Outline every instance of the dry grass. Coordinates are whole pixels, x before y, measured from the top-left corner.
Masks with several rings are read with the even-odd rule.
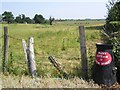
[[[99,88],[101,87],[96,84],[92,84],[94,83],[91,81],[90,82],[84,81],[84,80],[77,77],[72,78],[68,79],[60,78],[52,78],[48,77],[42,78],[36,78],[36,79],[26,76],[14,76],[10,75],[6,76],[4,75],[0,75],[2,78],[2,87],[5,88]]]

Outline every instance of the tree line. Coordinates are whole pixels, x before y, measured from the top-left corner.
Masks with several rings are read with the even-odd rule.
[[[54,18],[50,16],[49,20],[46,19],[42,16],[44,15],[39,14],[35,14],[34,18],[32,20],[30,17],[26,17],[25,14],[22,14],[18,16],[14,17],[15,16],[11,13],[13,12],[9,12],[5,11],[1,16],[2,17],[2,21],[1,19],[0,21],[8,23],[8,24],[13,23],[22,23],[35,24],[41,24],[50,23],[48,24],[52,25],[52,23],[54,20]]]

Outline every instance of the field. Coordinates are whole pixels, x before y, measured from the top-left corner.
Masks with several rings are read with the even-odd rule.
[[[102,42],[101,35],[101,26],[104,25],[105,21],[103,20],[92,20],[88,21],[55,21],[53,25],[52,26],[45,24],[47,25],[33,24],[8,24],[10,25],[4,24],[2,26],[2,30],[4,26],[8,26],[9,32],[9,64],[8,62],[9,68],[9,73],[4,74],[6,75],[0,74],[3,79],[3,87],[77,87],[89,87],[87,88],[94,87],[99,87],[99,86],[91,84],[80,79],[81,77],[81,61],[80,52],[79,31],[79,26],[84,24],[85,28],[86,37],[87,55],[88,59],[89,75],[89,79],[90,77],[91,67],[93,64],[96,48],[95,44],[98,43]],[[36,64],[38,77],[37,80],[37,85],[32,78],[28,76],[28,69],[26,63],[23,49],[22,44],[22,39],[25,39],[27,43],[29,37],[34,37],[35,60]],[[69,79],[64,79],[62,76],[50,62],[48,59],[49,56],[54,56],[66,72],[71,76],[73,76]],[[21,81],[26,84],[21,85]],[[34,81],[34,85],[29,84]],[[53,82],[49,86],[48,84],[49,82]],[[9,82],[14,81],[15,84]],[[3,42],[2,38],[0,40]],[[30,81],[28,84],[27,81]],[[9,84],[4,84],[7,83]]]

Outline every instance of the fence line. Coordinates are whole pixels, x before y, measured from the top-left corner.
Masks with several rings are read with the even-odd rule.
[[[22,41],[22,38],[18,38],[8,35],[9,38],[10,36],[10,38]]]
[[[40,57],[41,58],[47,58],[51,55],[47,55],[41,56],[42,55],[37,52],[34,52],[36,56]],[[56,58],[60,58],[65,59],[64,57],[60,56],[55,56]],[[81,57],[78,58],[81,59]]]
[[[4,53],[5,53],[4,58],[7,57],[8,55],[7,55],[8,53],[6,51],[9,51],[7,50],[8,49],[8,37],[20,41],[24,40],[22,38],[13,37],[14,36],[8,35],[8,32],[5,33],[5,32],[3,36],[0,37],[1,38],[4,36],[4,42],[6,42],[6,43],[4,43],[4,46],[7,47],[4,49]],[[70,45],[68,45],[68,42],[66,46],[66,43],[64,42],[69,41],[70,42],[70,39],[75,39],[76,40],[77,39],[78,41],[79,37],[75,37],[75,38],[63,38],[61,43],[62,43],[61,46],[58,46],[58,45],[40,45],[40,46],[52,46],[52,47],[59,47],[59,48],[65,47],[65,48],[75,48],[76,46],[70,46]],[[84,71],[83,73],[84,76],[83,77],[86,77],[86,74],[88,74],[84,70],[86,70],[87,71],[87,68],[85,68],[86,66],[84,66],[86,64],[82,65],[83,66],[83,69],[82,70]],[[35,54],[38,55],[39,57],[47,57],[48,59],[49,55],[44,55],[44,56],[41,56],[41,54],[35,51],[34,51]],[[7,29],[7,27],[4,28],[4,32]],[[33,72],[35,74],[35,72],[34,71],[37,69],[35,68],[35,70],[32,71],[30,71]],[[63,57],[59,57],[58,55],[57,58],[63,58]],[[5,59],[4,59],[4,62],[7,62],[7,60],[5,61]],[[32,56],[31,54],[30,58],[33,58],[31,57]],[[6,66],[7,67],[6,65],[8,64],[4,65],[4,67]],[[28,45],[28,47],[31,45]],[[80,36],[82,36],[81,34]],[[7,37],[7,39],[5,37]],[[80,37],[83,38],[83,37]],[[26,50],[23,50],[26,51]],[[27,57],[28,58],[29,56]],[[82,33],[82,34],[84,34]],[[81,48],[81,49],[83,49]],[[34,62],[32,61],[32,62]],[[83,29],[84,30],[84,29]],[[80,34],[80,33],[79,33]],[[85,36],[84,36],[85,37]],[[82,39],[81,39],[82,40]],[[32,44],[32,43],[31,43]],[[28,49],[28,48],[27,48]],[[34,56],[33,56],[34,57]],[[82,57],[81,58],[82,58]],[[85,58],[85,57],[84,58]],[[83,64],[83,63],[82,63]],[[83,69],[84,69],[84,70]]]
[[[19,38],[8,35],[8,37],[16,40],[22,41],[22,38]],[[63,46],[61,45],[62,46],[54,45],[50,45],[46,44],[48,45],[44,44],[39,46],[50,46],[60,48]],[[68,47],[71,48],[75,48],[77,46],[73,46],[67,45],[65,44],[64,46],[68,48]],[[0,37],[0,39],[3,38],[4,35]],[[61,43],[62,43],[62,42],[61,41]],[[79,47],[79,46],[78,45],[78,47]]]
[[[3,73],[7,72],[8,70],[8,28],[6,27],[4,27],[4,54],[3,67]]]
[[[79,28],[80,40],[80,49],[81,53],[82,65],[82,77],[86,79],[88,76],[88,72],[87,59],[87,55],[86,46],[85,33],[84,26],[80,26]]]

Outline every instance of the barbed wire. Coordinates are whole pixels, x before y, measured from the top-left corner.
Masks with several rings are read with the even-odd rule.
[[[41,54],[35,51],[33,52],[38,56],[42,58],[47,58],[51,55],[44,55],[44,56]]]
[[[54,54],[50,55],[52,54],[48,55],[43,55],[35,51],[34,50],[35,56],[36,56],[40,58],[48,58],[49,56],[53,56],[58,59],[64,59],[68,60],[69,59],[70,61],[70,57],[66,57],[68,58],[58,55],[52,55]],[[80,57],[76,56],[72,56],[80,59],[82,58],[79,56]]]
[[[51,45],[45,44],[43,45],[39,45],[39,47],[41,47],[46,46],[44,47],[49,46],[53,48],[55,47],[59,48],[63,49],[61,48],[67,48],[65,49],[70,48],[80,47],[76,45],[77,46],[64,45],[60,44],[62,45]],[[44,56],[37,52],[34,52],[36,55],[42,58],[48,58],[50,56],[48,55],[44,55]],[[22,41],[24,39],[20,38],[14,37],[10,35],[7,36],[9,37],[16,40]],[[57,58],[64,58],[61,56],[54,56]],[[4,35],[0,37],[1,39]],[[63,38],[66,39],[70,39],[68,38]],[[75,37],[74,39],[76,39]],[[62,42],[61,41],[61,43],[62,43]]]
[[[8,35],[9,38],[10,36],[10,38],[22,41],[22,38],[18,38]]]
[[[81,46],[76,45],[76,46],[64,45],[65,46],[61,45],[39,45],[39,47],[51,47],[55,48],[53,47],[58,48],[79,48]]]
[[[71,48],[80,47],[78,45],[74,46],[71,46],[67,44],[68,45],[65,44],[64,46],[62,43],[64,42],[61,42],[61,44],[62,45],[51,45],[47,44],[39,45],[39,47],[50,47],[55,48],[53,47],[60,48]],[[9,37],[16,40],[22,41],[24,39],[20,38],[14,37],[10,35],[7,36]],[[0,39],[3,38],[4,35],[3,34],[0,38]],[[65,39],[65,38],[64,37],[64,39]],[[69,38],[68,37],[68,39],[69,39]],[[36,44],[36,41],[35,42]]]

